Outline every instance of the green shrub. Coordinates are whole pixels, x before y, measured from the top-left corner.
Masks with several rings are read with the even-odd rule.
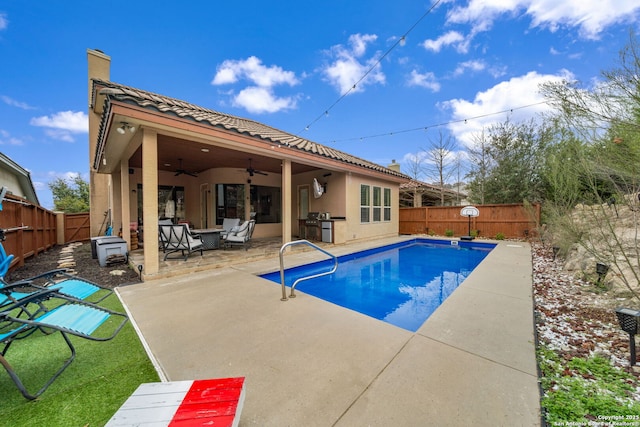
[[[445,230],[445,236],[450,237],[452,237],[454,235],[454,231],[450,229],[446,229],[448,230]]]
[[[471,230],[470,235],[472,238],[476,238],[479,234],[479,230]]]
[[[588,421],[600,414],[628,416],[640,416],[640,403],[634,401],[632,397],[633,385],[636,379],[622,370],[611,365],[609,361],[603,358],[595,356],[587,359],[579,358],[574,358],[566,362],[550,349],[541,346],[538,350],[537,354],[541,375],[541,384],[544,394],[542,401],[542,405],[546,411],[546,421],[552,425],[569,422],[580,422],[586,425]]]
[[[498,232],[496,235],[496,240],[504,240],[505,238],[505,237],[504,233]]]

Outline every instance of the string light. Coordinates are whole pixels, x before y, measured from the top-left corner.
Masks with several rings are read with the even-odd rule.
[[[409,33],[427,16],[437,7],[442,0],[438,0],[402,35],[380,58],[375,61],[371,67],[354,83],[352,87],[340,96],[330,107],[326,109],[324,113],[317,116],[314,120],[304,127],[305,131],[309,130],[309,128],[324,116],[328,116],[328,112],[350,93],[356,89],[357,85],[365,79],[381,62],[394,49],[399,45],[403,46],[406,42],[406,38]],[[298,134],[302,132],[303,131],[299,131]]]
[[[357,137],[331,141],[331,143],[352,141],[357,140],[361,141],[368,139],[389,136],[394,136],[395,134],[399,134],[419,131],[423,131],[427,132],[429,128],[433,128],[446,126],[458,123],[468,123],[468,121],[487,117],[507,113],[512,113],[516,110],[524,109],[539,105],[548,103],[548,101],[542,101],[540,102],[490,113],[486,113],[481,115],[435,124],[414,128],[388,132],[384,133]]]

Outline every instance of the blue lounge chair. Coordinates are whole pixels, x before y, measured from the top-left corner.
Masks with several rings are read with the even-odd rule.
[[[94,303],[98,303],[113,293],[113,290],[105,288],[93,282],[69,274],[67,269],[55,269],[31,278],[21,280],[13,283],[9,283],[5,280],[5,276],[9,268],[14,257],[13,255],[7,255],[2,244],[0,242],[0,307],[6,303],[10,297],[18,301],[26,295],[19,292],[12,294],[8,293],[6,287],[10,286],[14,288],[25,287],[31,286],[35,288],[46,288],[51,287],[57,290],[61,293],[77,299],[88,300]],[[0,229],[0,241],[4,240],[4,231]],[[105,292],[98,294],[99,290],[105,290]]]
[[[42,289],[49,288],[57,290],[60,293],[77,299],[86,300],[93,303],[99,303],[113,293],[113,290],[106,288],[86,279],[69,274],[67,268],[52,270],[30,278],[10,283],[6,282],[4,277],[0,277],[0,286],[25,287],[32,287]],[[101,293],[97,292],[104,291]]]
[[[5,306],[0,313],[0,342],[3,346],[0,356],[0,362],[24,397],[30,400],[34,399],[41,395],[70,364],[74,360],[76,353],[75,349],[68,336],[71,335],[95,341],[107,341],[115,337],[129,319],[126,315],[96,305],[62,296],[53,290],[49,289],[36,292],[20,300]],[[29,392],[23,382],[7,359],[6,356],[12,344],[33,334],[40,330],[49,333],[60,332],[70,351],[70,356],[56,372],[45,383],[37,392]],[[46,305],[54,307],[36,317],[23,318],[16,315],[23,312],[28,304]],[[119,322],[109,324],[101,327],[109,318],[120,318]],[[103,331],[108,327],[108,332]]]

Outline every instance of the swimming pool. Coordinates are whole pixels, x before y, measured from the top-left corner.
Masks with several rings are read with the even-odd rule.
[[[415,239],[407,241],[338,257],[338,269],[331,275],[303,281],[296,286],[297,290],[411,331],[415,332],[488,254],[496,246],[489,243],[424,239]],[[334,261],[327,260],[285,270],[285,284],[290,287],[296,279],[330,270]],[[260,275],[280,285],[280,271]]]

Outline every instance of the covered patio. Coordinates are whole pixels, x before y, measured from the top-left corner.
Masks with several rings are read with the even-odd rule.
[[[164,254],[161,250],[158,255],[159,271],[154,276],[154,280],[207,271],[252,262],[267,260],[272,260],[277,269],[279,257],[279,251],[282,245],[282,237],[266,237],[262,238],[252,239],[252,244],[246,251],[240,247],[227,249],[205,250],[202,256],[197,252],[192,253],[186,260],[176,259],[163,260]],[[144,268],[144,250],[140,248],[129,253],[129,261],[136,272],[140,267]],[[308,247],[296,246],[288,249],[286,253],[298,253],[309,251]],[[319,242],[313,242],[319,246],[332,250],[335,245]]]

